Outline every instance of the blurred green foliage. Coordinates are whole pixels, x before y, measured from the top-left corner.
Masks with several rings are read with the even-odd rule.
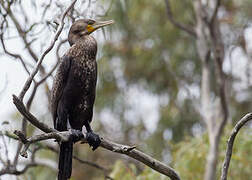
[[[174,145],[174,147],[172,150],[173,158],[174,158],[172,163],[174,168],[180,173],[182,179],[195,180],[199,180],[203,179],[204,171],[209,144],[207,134],[203,134],[203,135],[199,137],[193,138],[188,137],[183,141]],[[249,180],[251,177],[251,170],[252,158],[250,154],[252,153],[252,135],[250,130],[245,128],[245,129],[240,130],[239,134],[236,137],[235,142],[233,148],[233,152],[229,170],[228,173],[228,179],[233,180]],[[218,179],[220,178],[222,165],[224,158],[226,150],[226,144],[227,140],[230,135],[232,128],[230,126],[226,128],[224,133],[221,139],[219,159],[217,169],[217,173]]]

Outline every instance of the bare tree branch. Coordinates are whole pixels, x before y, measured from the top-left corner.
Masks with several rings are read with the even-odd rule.
[[[38,61],[36,65],[36,67],[31,74],[27,80],[22,90],[19,95],[19,99],[22,101],[25,94],[29,88],[35,75],[36,75],[43,60],[46,55],[50,52],[58,38],[63,29],[64,25],[64,21],[65,17],[72,7],[73,7],[77,0],[73,0],[69,7],[66,9],[61,18],[60,26],[55,34],[54,38],[51,43],[49,47],[45,50],[41,57]]]
[[[59,50],[62,45],[66,42],[67,42],[67,39],[62,40],[57,46],[56,51],[57,60],[55,64],[51,70],[47,73],[48,74],[44,76],[37,84],[39,85],[43,83],[47,78],[51,76],[54,71],[56,70],[57,66],[58,65],[60,61]]]
[[[29,45],[29,43],[26,36],[25,32],[22,28],[17,19],[14,15],[13,12],[12,12],[10,7],[11,7],[12,2],[8,2],[8,7],[6,7],[5,8],[4,3],[2,0],[1,3],[2,6],[8,14],[13,22],[18,32],[20,37],[21,37],[24,42],[24,43],[26,46],[30,54],[35,61],[37,61],[37,57],[35,53],[31,48]]]
[[[252,113],[248,113],[241,119],[238,122],[233,129],[227,143],[227,146],[225,158],[222,167],[221,180],[225,180],[227,179],[227,175],[230,162],[232,154],[232,150],[235,138],[239,131],[248,121],[252,120]]]
[[[133,147],[125,145],[115,143],[104,138],[101,138],[101,142],[100,146],[104,148],[113,152],[124,154],[133,158],[143,163],[153,169],[169,177],[173,180],[180,180],[180,178],[178,174],[170,167],[159,161],[140,151],[135,149],[137,147],[133,146]],[[69,139],[72,133],[67,131],[63,132],[58,132],[57,130],[50,128],[45,124],[40,122],[28,111],[27,110],[22,102],[14,95],[13,94],[13,99],[14,103],[21,114],[31,123],[38,128],[47,133],[48,134],[43,134],[31,137],[32,138],[27,139],[22,135],[18,134],[21,141],[25,144],[25,149],[24,148],[23,154],[25,154],[25,152],[24,151],[27,150],[30,144],[39,141],[49,139],[56,139],[62,141],[70,140]],[[82,142],[85,143],[87,142],[84,134],[83,137]]]
[[[11,56],[11,57],[19,59],[22,64],[22,65],[29,76],[30,73],[27,67],[27,64],[26,64],[21,56],[22,55],[12,53],[7,50],[5,45],[3,37],[3,33],[1,33],[0,36],[1,43],[4,51],[7,55]]]
[[[30,167],[34,167],[37,166],[37,163],[31,163],[27,164],[22,170],[16,170],[18,169],[11,167],[13,166],[8,166],[8,167],[1,170],[0,172],[0,176],[5,174],[20,175],[25,173]]]
[[[35,148],[32,150],[32,154],[31,161],[28,162],[28,164],[26,164],[22,170],[17,170],[16,165],[10,164],[7,165],[9,166],[5,166],[0,172],[0,176],[5,174],[18,175],[16,176],[24,174],[29,168],[38,166],[39,164],[35,162],[35,156],[36,152],[40,149],[39,148]],[[18,140],[17,138],[10,134],[5,133],[6,136]]]
[[[137,147],[133,146],[129,146],[115,143],[102,137],[101,138],[101,142],[100,146],[104,148],[113,152],[124,154],[129,156],[145,164],[155,170],[169,177],[173,180],[177,180],[180,178],[174,170],[163,163],[138,150],[134,149]],[[24,137],[21,131],[16,131],[15,133],[25,145],[25,147],[21,155],[25,157],[27,157],[27,155],[26,151],[28,148],[30,144],[40,141],[50,139],[56,139],[62,141],[66,141],[70,139],[72,134],[68,131],[60,132],[54,132],[37,135],[29,138],[28,139],[24,138]],[[87,142],[85,134],[82,139],[82,143],[86,143]]]
[[[8,153],[9,155],[9,153],[5,139],[5,138],[2,133],[0,135],[2,138],[5,150],[6,160],[6,165],[9,166],[10,165],[10,161]],[[3,161],[2,158],[1,161]]]
[[[221,4],[221,0],[216,0],[216,3],[213,14],[210,20],[210,24],[213,24],[217,16],[218,12],[218,10]]]
[[[193,28],[186,26],[178,22],[174,19],[173,14],[171,10],[170,2],[169,0],[165,0],[166,7],[167,13],[168,18],[173,25],[178,28],[186,32],[195,38],[197,38],[197,37],[196,33]]]
[[[19,100],[17,96],[13,95],[13,102],[21,114],[33,125],[43,131],[47,133],[52,132],[58,132],[55,129],[51,128],[45,124],[38,121],[35,116],[32,115],[26,108],[22,102],[22,101]]]
[[[84,160],[75,155],[73,155],[73,159],[77,160],[79,163],[87,165],[93,167],[102,171],[103,171],[105,178],[112,180],[114,179],[109,176],[108,175],[109,170],[104,167],[103,167],[100,165],[90,161]],[[53,146],[49,145],[45,145],[45,148],[53,152],[58,153],[59,153],[59,150]]]
[[[210,1],[212,2],[204,5],[202,0],[197,0],[193,2],[197,23],[195,29],[197,36],[196,42],[197,46],[197,52],[202,62],[202,68],[201,91],[201,101],[202,109],[201,111],[203,119],[207,126],[208,131],[209,143],[210,143],[205,169],[204,180],[211,180],[216,179],[216,169],[218,161],[220,139],[227,121],[229,113],[228,112],[228,106],[226,96],[226,89],[225,81],[226,77],[223,71],[223,63],[225,52],[223,41],[220,30],[220,24],[216,19],[218,11],[220,4],[220,0]],[[211,97],[212,90],[211,89],[211,63],[215,63],[216,74],[214,74],[217,79],[216,86],[218,90],[218,95],[216,101],[214,102]],[[208,8],[213,10],[213,15],[210,16],[208,12]],[[213,54],[214,62],[211,61],[211,54]],[[220,103],[217,99],[220,98]]]
[[[79,163],[87,165],[103,171],[105,178],[113,180],[111,179],[114,179],[109,176],[108,175],[109,169],[105,168],[100,165],[90,161],[84,160],[75,155],[73,155],[73,159],[77,160]],[[35,155],[34,153],[39,150],[44,149],[49,150],[53,152],[58,154],[59,152],[58,148],[55,148],[57,147],[50,144],[49,144],[37,142],[32,142],[38,147],[33,150],[33,151],[31,159],[34,163],[35,162],[34,157],[35,159]],[[28,138],[27,140],[23,133],[24,132],[16,131],[15,130],[14,134],[9,132],[9,131],[4,132],[4,133],[0,131],[0,136],[6,135],[5,136],[15,140],[19,140],[22,139],[20,143],[24,142],[26,143],[32,140],[32,139]],[[33,139],[36,139],[39,136],[34,136]],[[7,165],[5,161],[1,162],[6,165],[7,168]],[[62,135],[63,133],[63,139],[64,137],[64,132],[60,134]],[[2,160],[0,156],[0,161]],[[48,137],[48,134],[47,136],[44,137]],[[57,135],[56,138],[58,138]],[[50,132],[49,135],[50,137]],[[37,161],[36,163],[38,163]],[[31,142],[30,143],[31,145]]]
[[[57,132],[44,134],[40,135],[36,135],[31,137],[27,139],[23,133],[24,132],[19,131],[15,130],[17,131],[14,131],[14,134],[18,136],[20,141],[24,144],[24,148],[20,154],[22,156],[26,158],[28,157],[27,151],[30,145],[31,144],[40,141],[54,138],[55,139],[59,141],[68,141],[70,137],[69,134],[69,132]]]
[[[35,85],[29,98],[26,104],[26,107],[28,111],[30,110],[31,106],[32,103],[38,88],[40,84],[36,83],[35,79],[34,81]],[[22,148],[22,143],[19,142],[15,156],[13,163],[14,167],[15,165],[15,168],[18,162],[18,158]],[[27,130],[27,121],[25,117],[22,120],[22,131],[24,135],[25,136],[26,136]]]
[[[4,15],[3,16],[4,20],[2,22],[0,28],[1,29],[0,38],[3,49],[6,54],[16,59],[19,59],[21,62],[24,68],[28,75],[30,74],[30,73],[27,67],[27,63],[25,63],[25,62],[21,56],[21,55],[9,52],[6,47],[5,45],[4,38],[4,24],[6,21],[6,19]]]

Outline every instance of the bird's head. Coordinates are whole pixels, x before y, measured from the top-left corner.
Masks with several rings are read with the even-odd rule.
[[[96,30],[100,28],[114,23],[114,21],[113,20],[103,21],[97,21],[90,19],[82,19],[75,21],[72,25],[69,32],[68,36],[68,40],[70,44],[71,45],[78,41],[81,38],[85,36],[90,34]]]

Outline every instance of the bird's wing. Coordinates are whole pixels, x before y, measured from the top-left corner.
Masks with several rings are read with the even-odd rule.
[[[54,123],[54,127],[55,129],[55,125],[57,116],[57,109],[59,101],[62,95],[62,94],[67,82],[69,72],[71,67],[71,64],[72,58],[66,55],[64,56],[63,56],[60,64],[57,71],[56,75],[54,79],[53,85],[51,93],[51,109]]]

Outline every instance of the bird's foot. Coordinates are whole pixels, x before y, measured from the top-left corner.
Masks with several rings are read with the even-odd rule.
[[[99,135],[95,134],[95,133],[91,131],[86,133],[86,138],[88,143],[92,148],[93,151],[98,148],[101,142]]]
[[[80,139],[84,137],[82,131],[74,129],[70,129],[71,135],[71,139],[74,143],[80,140],[82,140]]]

